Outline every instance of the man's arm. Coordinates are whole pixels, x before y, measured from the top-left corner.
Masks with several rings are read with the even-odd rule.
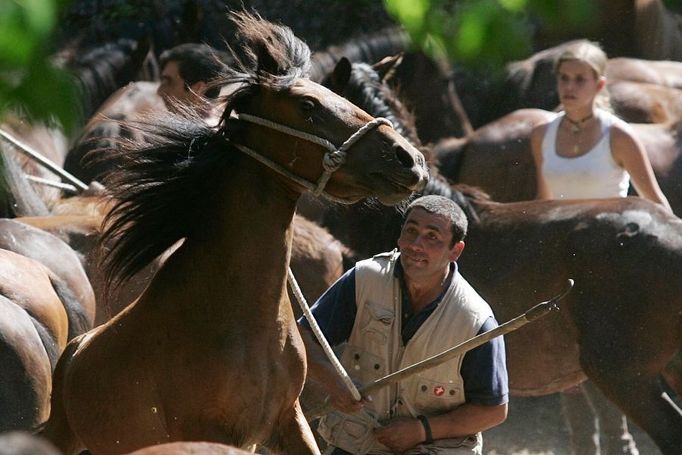
[[[431,430],[432,439],[460,437],[486,430],[500,424],[506,419],[507,411],[508,389],[504,341],[502,337],[498,337],[465,354],[461,368],[467,402],[448,412],[437,416],[427,416],[428,425]],[[419,419],[401,417],[393,420],[387,425],[375,431],[378,440],[391,449],[397,451],[404,451],[426,440],[427,436],[424,426]],[[499,325],[492,316],[481,327],[478,334],[490,331]]]
[[[447,413],[436,416],[427,417],[427,421],[431,431],[431,436],[433,440],[449,438],[462,437],[481,432],[498,425],[507,418],[507,403],[492,406],[469,403],[465,403]],[[401,417],[392,420],[389,424],[375,431],[376,439],[393,451],[400,452],[411,448],[425,441],[427,437],[425,426],[419,418]]]

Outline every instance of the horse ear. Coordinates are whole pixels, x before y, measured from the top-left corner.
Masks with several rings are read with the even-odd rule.
[[[333,71],[331,76],[330,87],[336,94],[341,94],[347,85],[350,79],[351,75],[352,67],[351,63],[348,58],[342,57],[337,63]]]
[[[384,58],[380,61],[371,66],[378,74],[382,82],[386,82],[393,77],[398,67],[401,63],[403,59],[404,53],[400,53],[393,56],[388,56]]]

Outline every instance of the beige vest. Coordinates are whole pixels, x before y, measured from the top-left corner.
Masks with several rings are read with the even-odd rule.
[[[367,384],[390,373],[439,353],[476,335],[487,318],[492,315],[491,309],[460,274],[456,273],[440,304],[413,336],[406,347],[402,346],[400,321],[402,317],[400,282],[393,274],[400,254],[394,251],[357,263],[355,272],[357,313],[350,338],[341,358],[342,363],[356,383]],[[395,385],[385,387],[372,395],[373,401],[365,406],[365,410],[355,415],[333,412],[321,420],[318,431],[330,444],[356,454],[387,454],[391,452],[373,437],[372,430],[381,422],[396,416],[438,415],[449,411],[466,401],[460,369],[463,355],[430,369],[409,377]],[[436,441],[435,446],[451,446],[471,441],[472,437]],[[454,451],[440,451],[435,453],[462,453]],[[475,443],[481,439],[474,434]]]

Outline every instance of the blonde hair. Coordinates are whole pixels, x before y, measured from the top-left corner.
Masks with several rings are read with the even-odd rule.
[[[569,44],[559,56],[555,64],[555,73],[564,61],[580,61],[590,66],[594,71],[597,77],[604,76],[608,58],[606,54],[597,42],[586,40],[580,40]]]
[[[570,42],[556,60],[554,67],[555,73],[557,73],[561,64],[566,61],[578,61],[589,65],[594,71],[596,78],[605,76],[608,59],[607,55],[601,47],[599,43],[587,40],[581,40]],[[595,105],[600,108],[613,113],[614,111],[610,101],[608,90],[602,89],[597,96]]]

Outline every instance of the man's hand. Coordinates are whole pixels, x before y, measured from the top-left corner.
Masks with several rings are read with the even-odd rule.
[[[392,451],[397,452],[401,452],[409,449],[424,441],[426,437],[424,428],[418,419],[407,417],[400,417],[390,421],[384,426],[373,431],[378,441],[387,447]]]
[[[338,375],[335,376],[339,379],[326,384],[325,387],[332,405],[337,409],[345,413],[354,413],[361,410],[365,403],[371,401],[371,397],[364,397],[359,401],[354,398],[352,393]]]

